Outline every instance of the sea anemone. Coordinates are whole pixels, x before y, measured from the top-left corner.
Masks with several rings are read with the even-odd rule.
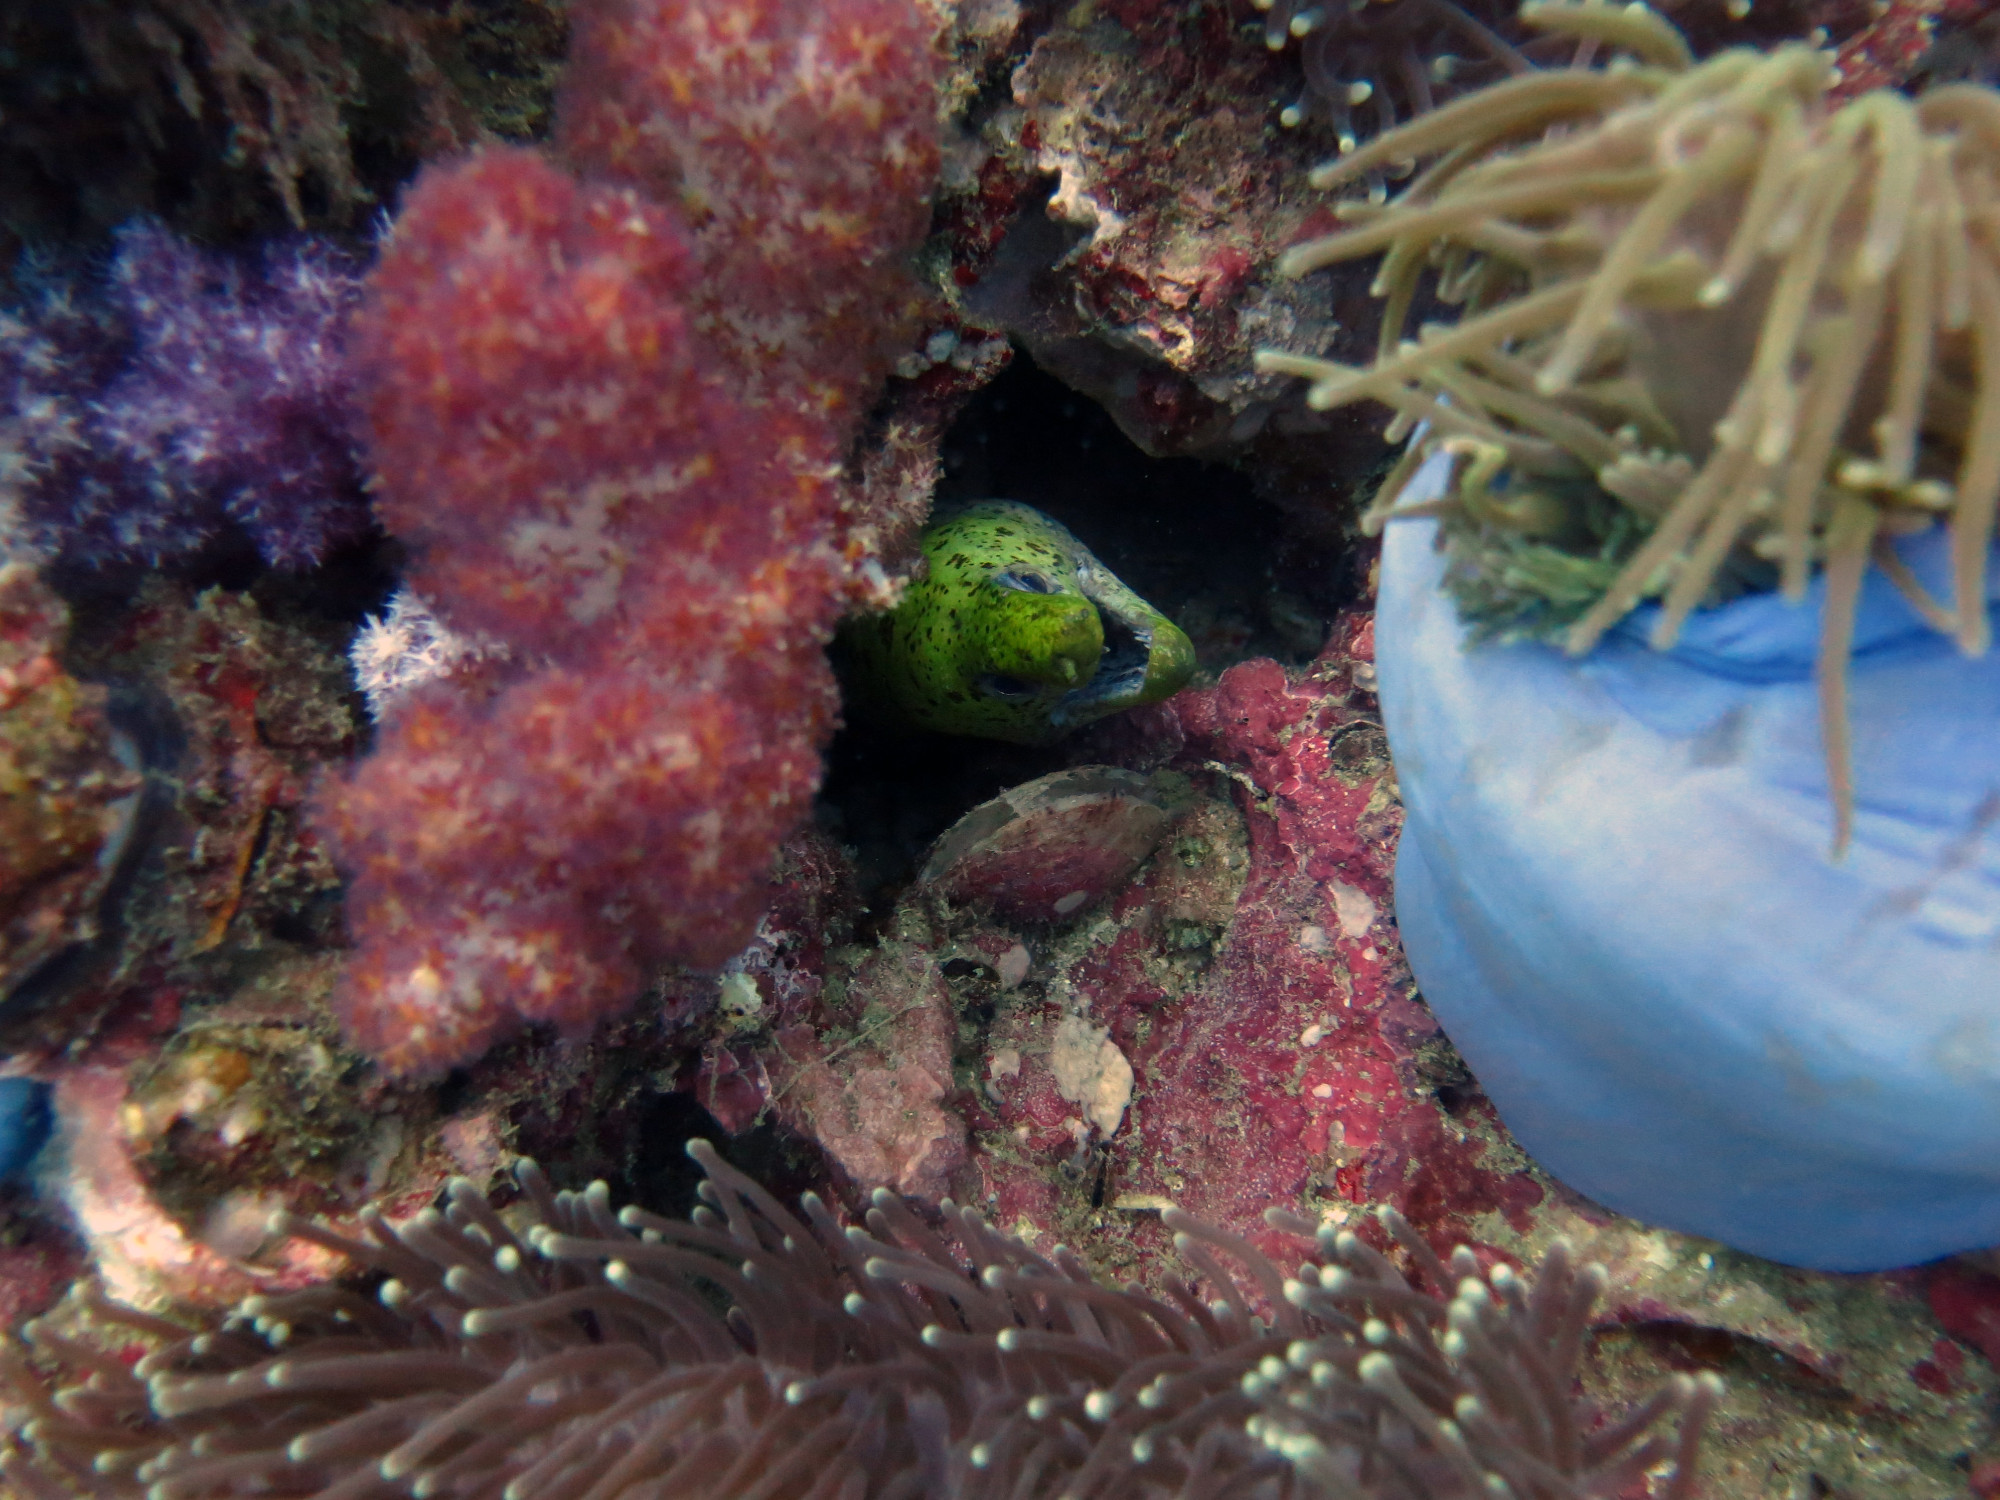
[[[1429,424],[1370,511],[1372,527],[1395,515],[1400,484],[1438,444],[1460,456],[1445,514],[1458,599],[1475,621],[1506,634],[1552,634],[1580,655],[1645,598],[1662,600],[1650,639],[1665,649],[1694,608],[1772,586],[1797,601],[1820,571],[1827,580],[1820,649],[1821,725],[1836,808],[1836,848],[1848,841],[1853,796],[1844,677],[1862,577],[1871,559],[1933,626],[1976,655],[1989,645],[1985,573],[2000,485],[2000,260],[1992,220],[2000,199],[2000,93],[1974,85],[1941,86],[1914,100],[1882,89],[1839,103],[1831,55],[1806,44],[1725,51],[1698,65],[1674,26],[1642,6],[1530,0],[1519,19],[1542,32],[1591,42],[1615,61],[1515,77],[1462,98],[1315,171],[1316,187],[1349,185],[1400,159],[1425,164],[1394,204],[1343,203],[1348,228],[1287,252],[1285,275],[1382,252],[1375,290],[1386,302],[1378,359],[1366,369],[1267,350],[1259,368],[1309,377],[1315,409],[1375,398],[1396,410],[1392,436]],[[1893,543],[1939,525],[1950,528],[1950,598],[1942,603],[1920,584]],[[1408,340],[1405,326],[1425,293],[1463,313]]]
[[[865,1228],[845,1228],[811,1195],[797,1217],[699,1141],[688,1149],[708,1175],[691,1222],[611,1207],[605,1186],[555,1193],[532,1163],[517,1168],[522,1200],[500,1210],[461,1179],[444,1205],[395,1228],[371,1218],[364,1243],[296,1222],[288,1229],[344,1253],[379,1279],[374,1294],[335,1284],[255,1297],[204,1331],[81,1296],[64,1332],[44,1318],[0,1358],[17,1403],[0,1434],[0,1473],[30,1500],[79,1494],[173,1500],[234,1495],[602,1500],[674,1497],[1242,1496],[1489,1497],[1554,1500],[1626,1493],[1652,1473],[1663,1496],[1691,1496],[1697,1444],[1718,1383],[1680,1376],[1632,1411],[1611,1418],[1571,1393],[1602,1273],[1553,1246],[1534,1281],[1458,1250],[1447,1265],[1397,1215],[1384,1214],[1390,1256],[1348,1232],[1317,1231],[1322,1260],[1287,1279],[1253,1246],[1169,1209],[1177,1249],[1214,1295],[1102,1286],[1062,1247],[1043,1255],[947,1201],[935,1229],[890,1193],[877,1191]],[[1314,1227],[1278,1214],[1274,1227],[1311,1236]]]
[[[1430,112],[1440,99],[1496,77],[1527,73],[1533,65],[1519,47],[1475,12],[1497,8],[1476,0],[1471,8],[1446,0],[1252,0],[1263,16],[1263,40],[1273,52],[1298,39],[1305,91],[1280,111],[1280,122],[1293,129],[1317,117],[1329,118],[1342,152],[1354,151],[1360,138],[1392,129],[1400,119]]]

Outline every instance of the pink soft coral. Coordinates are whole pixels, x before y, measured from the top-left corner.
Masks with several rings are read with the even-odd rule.
[[[907,252],[925,234],[938,163],[931,25],[912,0],[734,0],[729,4],[598,5],[577,14],[557,135],[573,158],[681,208],[703,274],[691,304],[702,332],[739,371],[746,398],[759,405],[775,400],[849,420],[894,356],[899,304],[908,301]]]
[[[480,632],[506,649],[395,704],[374,755],[323,801],[322,821],[353,875],[349,915],[360,949],[339,1000],[352,1038],[397,1073],[430,1073],[471,1057],[526,1020],[577,1031],[631,1001],[651,965],[718,962],[747,940],[775,848],[806,812],[837,701],[822,649],[849,586],[836,468],[880,340],[908,293],[903,260],[922,227],[912,184],[935,170],[929,48],[915,7],[867,0],[855,14],[904,16],[885,41],[844,23],[829,36],[744,54],[702,86],[797,101],[798,128],[763,142],[731,190],[741,260],[767,272],[720,280],[728,236],[711,213],[692,250],[662,169],[587,124],[615,119],[640,138],[672,138],[687,91],[650,92],[699,21],[686,5],[603,0],[578,11],[581,80],[567,96],[564,137],[581,180],[536,150],[494,150],[427,173],[412,192],[371,288],[357,334],[384,522],[416,546],[411,582],[453,628]],[[817,166],[775,159],[826,149],[804,125],[819,98],[837,121],[874,70],[888,70],[873,114],[882,172],[837,176],[841,211],[865,226],[878,211],[889,228],[829,238],[801,183],[832,180]],[[818,352],[831,376],[810,400],[748,402],[774,375],[771,344],[730,336],[737,329],[781,330],[801,368]],[[770,233],[796,229],[786,285]],[[798,285],[816,298],[817,322],[801,309]]]

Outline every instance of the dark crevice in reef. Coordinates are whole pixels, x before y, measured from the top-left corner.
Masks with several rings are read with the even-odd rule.
[[[988,498],[1015,499],[1038,507],[1073,531],[1114,573],[1188,632],[1200,657],[1200,683],[1242,660],[1264,655],[1297,665],[1315,656],[1349,580],[1332,547],[1299,535],[1280,510],[1258,497],[1248,476],[1222,463],[1148,456],[1123,435],[1108,414],[1018,353],[1009,369],[974,397],[946,437],[937,509]],[[1047,747],[1029,747],[856,724],[835,738],[819,810],[820,824],[855,853],[863,896],[879,911],[911,877],[930,843],[970,807],[1028,779],[1093,756],[1091,731]]]
[[[727,1163],[767,1184],[781,1203],[791,1206],[801,1194],[825,1182],[828,1170],[814,1147],[767,1119],[731,1136],[688,1092],[660,1092],[646,1100],[627,1197],[665,1215],[677,1218],[690,1216],[698,1202],[697,1191],[705,1173],[686,1153],[687,1143],[698,1138],[712,1142]]]
[[[914,731],[891,734],[869,726],[842,731],[827,752],[827,775],[817,811],[820,826],[844,844],[855,859],[858,889],[869,906],[881,911],[913,876],[928,846],[964,812],[1010,787],[1069,764],[1072,757],[1067,746],[1028,747]]]
[[[1249,476],[1227,465],[1195,459],[1150,457],[1125,437],[1104,409],[1038,369],[1025,353],[1018,353],[1009,369],[975,396],[945,439],[938,508],[990,497],[1017,500],[1036,506],[1068,527],[1133,589],[1190,632],[1207,675],[1254,655],[1308,661],[1322,645],[1335,561],[1326,548],[1293,537],[1280,510],[1259,498]]]
[[[333,547],[315,566],[298,569],[276,568],[263,560],[248,535],[227,524],[202,548],[155,567],[136,562],[98,566],[61,556],[40,565],[41,576],[70,606],[75,624],[72,651],[84,651],[84,643],[112,636],[128,625],[124,614],[138,604],[146,584],[159,579],[171,580],[192,596],[211,588],[252,595],[267,615],[303,622],[322,622],[350,629],[386,606],[408,555],[404,544],[371,526],[364,535]]]

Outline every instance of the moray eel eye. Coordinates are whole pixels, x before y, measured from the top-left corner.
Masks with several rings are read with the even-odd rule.
[[[993,574],[991,580],[995,585],[1004,589],[1043,595],[1055,594],[1059,591],[1056,584],[1041,574],[1027,571],[1003,570]]]

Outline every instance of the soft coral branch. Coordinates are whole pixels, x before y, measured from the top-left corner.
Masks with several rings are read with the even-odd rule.
[[[203,251],[156,224],[136,222],[122,229],[102,286],[48,278],[18,311],[0,316],[0,501],[12,501],[30,551],[56,552],[86,566],[179,562],[236,525],[273,565],[304,568],[367,531],[368,519],[351,420],[352,372],[344,353],[345,322],[359,295],[359,270],[326,243],[306,237],[274,246],[258,261]]]
[[[360,949],[339,999],[351,1036],[398,1073],[429,1073],[468,1058],[528,1020],[578,1031],[631,1001],[651,966],[718,963],[749,938],[775,849],[806,813],[837,702],[822,648],[850,586],[837,467],[884,335],[909,295],[904,259],[924,226],[917,175],[935,169],[932,115],[928,34],[913,6],[884,41],[806,13],[741,11],[741,25],[800,27],[789,45],[743,52],[729,70],[691,82],[736,93],[791,120],[692,233],[664,174],[585,126],[611,119],[656,142],[685,129],[689,79],[670,85],[687,36],[721,20],[658,0],[604,0],[579,11],[581,72],[564,110],[575,176],[533,149],[492,150],[429,172],[411,192],[356,332],[384,522],[416,546],[410,581],[452,628],[480,633],[508,649],[392,704],[375,754],[325,799],[321,820],[354,876],[349,911]],[[884,70],[871,118],[877,170],[827,172],[808,121],[816,108],[844,122],[873,70]],[[822,223],[835,200],[857,228],[829,238]]]
[[[571,63],[560,105],[558,138],[569,155],[588,171],[633,183],[683,212],[703,275],[690,306],[705,337],[737,370],[746,399],[820,410],[845,423],[888,367],[912,304],[904,261],[927,227],[938,164],[932,22],[909,0],[735,0],[729,4],[610,4],[582,7],[574,18]]]

